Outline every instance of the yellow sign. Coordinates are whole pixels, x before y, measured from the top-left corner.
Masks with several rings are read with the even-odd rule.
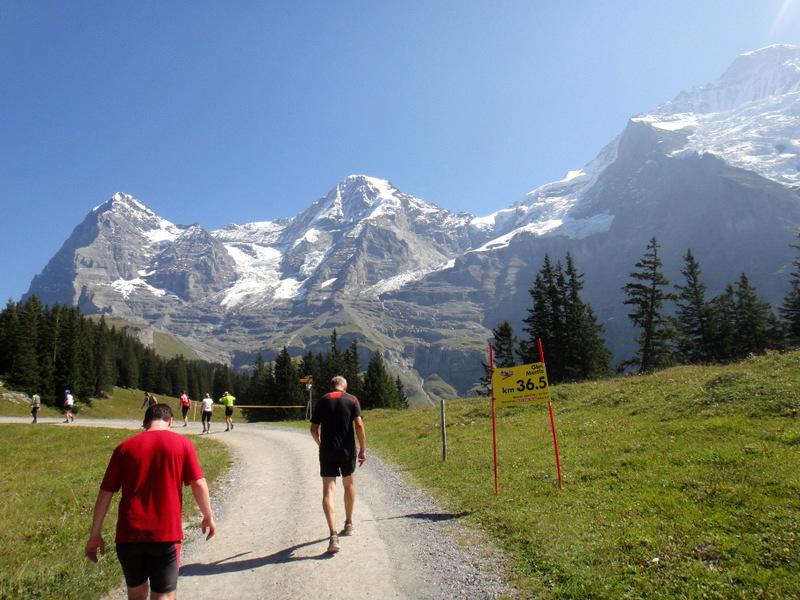
[[[311,383],[313,382],[313,378],[309,377],[305,378],[301,378],[300,377],[299,382],[304,383]]]
[[[526,365],[504,368],[495,368],[492,374],[492,387],[497,406],[517,406],[529,404],[544,403],[550,402],[550,395],[545,367],[543,363],[534,363]]]

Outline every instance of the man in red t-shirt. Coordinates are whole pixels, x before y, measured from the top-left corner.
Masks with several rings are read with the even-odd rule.
[[[176,595],[181,542],[184,537],[182,525],[182,485],[189,485],[202,514],[202,532],[210,539],[215,533],[216,527],[210,502],[208,487],[197,458],[194,446],[188,439],[169,430],[173,421],[172,409],[166,404],[157,404],[147,409],[143,425],[146,430],[119,444],[113,453],[102,482],[95,506],[91,530],[84,554],[91,560],[97,563],[97,550],[104,554],[105,544],[102,535],[102,527],[114,493],[121,490],[115,540],[117,552],[126,580],[129,600],[145,600],[152,591],[151,599],[173,599]]]

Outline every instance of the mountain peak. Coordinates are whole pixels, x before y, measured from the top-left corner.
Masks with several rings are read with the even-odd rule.
[[[87,217],[88,221],[100,223],[113,223],[117,226],[132,227],[151,242],[158,242],[166,240],[174,240],[176,236],[180,234],[181,228],[169,221],[159,216],[152,210],[135,198],[119,191],[103,203],[92,210]]]
[[[122,210],[145,213],[149,216],[156,216],[155,213],[142,203],[133,197],[122,192],[118,192],[101,204],[93,209],[92,213],[103,213],[116,210]]]
[[[349,220],[358,220],[364,217],[367,211],[386,200],[395,201],[399,191],[388,181],[363,175],[350,175],[339,183],[321,202],[330,210],[329,216],[335,216]]]
[[[773,45],[739,56],[718,79],[713,82],[682,91],[676,98],[660,106],[653,112],[674,114],[683,113],[708,114],[722,112],[738,108],[748,103],[793,93],[800,92],[800,46],[782,45]]]

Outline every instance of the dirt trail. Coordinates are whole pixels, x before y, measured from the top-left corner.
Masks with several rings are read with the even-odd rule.
[[[510,591],[503,581],[500,564],[485,542],[458,523],[457,516],[443,512],[426,493],[405,486],[397,474],[368,451],[368,460],[356,473],[357,497],[354,518],[355,536],[340,537],[341,551],[334,555],[327,555],[327,529],[321,506],[321,482],[316,455],[316,446],[307,431],[256,424],[237,424],[234,431],[225,433],[219,423],[210,435],[229,446],[236,463],[212,502],[217,522],[217,536],[206,542],[196,527],[188,525],[181,566],[178,597],[191,600],[332,599],[487,599],[508,596]],[[65,427],[79,425],[141,427],[133,421],[78,421]],[[337,488],[337,521],[341,527],[344,518],[341,484]],[[200,427],[192,423],[189,428],[175,427],[177,433],[192,432]],[[124,598],[118,591],[104,600]]]

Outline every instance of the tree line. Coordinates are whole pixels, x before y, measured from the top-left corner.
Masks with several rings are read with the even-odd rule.
[[[659,255],[660,245],[654,236],[630,276],[630,281],[622,289],[625,293],[624,303],[630,307],[629,318],[638,331],[635,354],[614,368],[603,336],[604,330],[590,306],[581,299],[583,273],[579,274],[570,253],[565,256],[566,266],[559,260],[554,266],[548,254],[529,291],[533,302],[523,322],[527,337],[518,338],[509,321],[503,321],[493,330],[495,368],[540,362],[538,340],[547,350],[546,363],[549,383],[591,380],[626,371],[647,372],[679,364],[703,364],[739,360],[751,354],[783,349],[800,344],[800,258],[795,258],[789,283],[790,287],[776,315],[769,303],[761,300],[744,272],[720,294],[709,299],[699,263],[689,248],[683,256],[682,283],[674,284],[664,275]],[[480,386],[487,391],[489,383],[489,366],[484,364],[484,375]]]
[[[116,386],[148,391],[157,394],[177,396],[184,390],[198,398],[215,389],[215,383],[224,366],[200,361],[187,360],[183,357],[163,358],[123,328],[108,327],[103,316],[95,320],[82,315],[80,309],[57,304],[51,307],[44,305],[38,297],[32,295],[24,302],[9,302],[0,314],[0,375],[7,386],[30,394],[38,393],[46,405],[59,407],[68,388],[79,401],[90,405],[92,398],[105,398]]]
[[[46,406],[60,406],[67,388],[82,403],[90,405],[93,398],[107,397],[115,386],[175,397],[185,391],[192,400],[200,400],[207,393],[216,400],[227,390],[237,398],[237,404],[264,406],[307,406],[308,396],[299,379],[308,377],[313,380],[311,394],[314,399],[327,392],[330,379],[336,375],[344,375],[348,381],[348,389],[358,397],[363,408],[402,408],[408,405],[399,377],[393,379],[387,372],[380,352],[374,353],[363,373],[361,367],[361,354],[356,340],[343,352],[339,347],[336,331],[331,335],[329,351],[315,354],[309,351],[299,360],[293,360],[285,346],[274,362],[268,363],[259,355],[252,370],[245,372],[234,371],[228,365],[188,359],[182,356],[167,358],[159,355],[124,328],[109,327],[103,316],[95,319],[84,316],[78,308],[59,305],[46,306],[35,295],[22,302],[9,301],[0,315],[0,378],[7,387],[30,394],[38,393]],[[260,420],[279,420],[305,417],[304,409],[253,409],[250,416]]]

